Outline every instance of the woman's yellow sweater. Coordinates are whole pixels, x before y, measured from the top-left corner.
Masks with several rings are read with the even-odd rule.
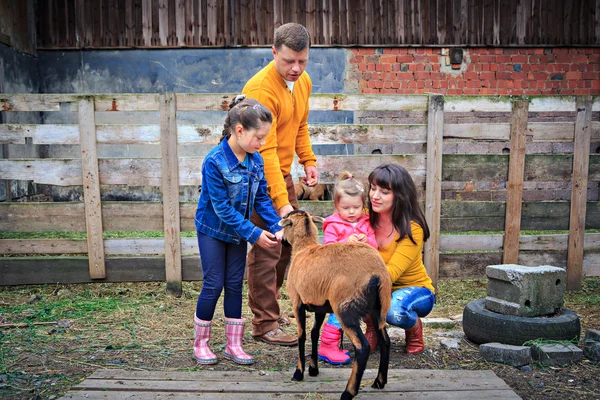
[[[248,81],[243,90],[244,94],[257,100],[271,111],[273,118],[273,123],[265,144],[261,147],[260,152],[264,160],[264,166],[268,192],[277,210],[284,206],[289,204],[287,189],[284,177],[290,174],[295,152],[298,156],[300,164],[304,166],[316,166],[316,158],[313,152],[308,129],[309,104],[308,100],[312,90],[312,83],[308,75],[305,71],[294,84],[293,93],[288,88],[285,81],[277,71],[272,61]]]
[[[427,273],[422,260],[422,253],[424,236],[422,227],[414,221],[411,221],[412,236],[416,243],[413,243],[407,235],[398,243],[399,234],[397,234],[391,242],[384,247],[380,246],[378,250],[383,259],[390,274],[392,282],[392,290],[394,291],[401,288],[413,286],[422,287],[426,287],[434,293],[436,293],[431,280]]]

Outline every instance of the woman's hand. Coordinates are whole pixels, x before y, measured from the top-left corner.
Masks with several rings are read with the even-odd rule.
[[[256,244],[263,248],[270,248],[275,246],[279,243],[275,235],[271,234],[271,233],[267,231],[263,231],[257,241]]]

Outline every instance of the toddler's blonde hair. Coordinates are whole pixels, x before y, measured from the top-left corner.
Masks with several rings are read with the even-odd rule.
[[[366,204],[365,197],[365,185],[359,180],[355,178],[353,174],[347,171],[340,172],[340,174],[336,183],[334,187],[334,204],[338,204],[339,200],[342,196],[361,197],[364,206]]]

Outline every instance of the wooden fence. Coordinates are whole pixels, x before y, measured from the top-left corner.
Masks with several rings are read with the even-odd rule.
[[[463,279],[484,277],[486,265],[505,263],[567,267],[569,289],[579,289],[582,276],[600,275],[600,233],[585,233],[585,229],[600,229],[600,201],[586,201],[588,187],[592,192],[600,180],[600,154],[590,154],[590,147],[600,142],[600,97],[537,97],[526,99],[479,97],[336,95],[312,95],[310,102],[312,112],[345,113],[351,124],[311,124],[310,130],[314,147],[319,147],[318,166],[322,183],[334,183],[340,170],[350,170],[364,180],[375,166],[387,162],[398,162],[408,169],[418,185],[432,233],[423,256],[432,279]],[[180,156],[196,146],[212,147],[219,139],[222,125],[191,124],[177,114],[223,111],[233,96],[224,94],[161,94],[123,95],[1,94],[0,105],[5,112],[67,112],[76,116],[79,124],[0,124],[0,144],[25,147],[26,139],[35,145],[68,145],[80,148],[80,158],[0,159],[0,179],[26,180],[45,185],[83,186],[84,202],[0,203],[0,232],[86,232],[87,240],[57,239],[0,239],[0,285],[55,283],[137,281],[167,281],[170,292],[179,293],[182,280],[202,279],[195,237],[180,237],[180,231],[194,231],[195,202],[180,202],[180,188],[200,185],[202,156]],[[100,198],[106,185],[161,187],[162,202],[104,201]],[[570,201],[522,201],[523,186],[542,183],[565,182],[573,187]],[[441,199],[447,189],[458,185],[477,186],[486,182],[505,194],[502,200],[472,201]],[[123,146],[142,145],[150,149],[147,157],[115,158],[99,156],[104,145]],[[164,238],[103,239],[106,231],[164,231]],[[574,151],[564,154],[534,154],[533,148],[539,143],[571,143]],[[301,207],[324,217],[334,211],[331,201],[303,201]],[[481,144],[499,143],[497,154],[477,154]],[[118,113],[128,113],[127,124],[110,124]],[[521,230],[558,230],[564,232],[523,235]],[[148,113],[158,114],[160,123],[147,122]],[[460,155],[449,152],[459,144],[465,149]],[[292,173],[298,177],[302,169],[295,165]],[[481,231],[475,235],[460,234],[472,230]],[[343,145],[347,154],[335,153]]]
[[[286,22],[302,23],[310,31],[313,45],[442,45],[499,46],[560,45],[600,45],[600,29],[599,20],[600,0],[549,0],[545,1],[523,0],[381,0],[377,1],[351,0],[238,0],[228,1],[206,0],[47,0],[38,2],[38,49],[125,48],[256,46],[271,46],[274,29]]]

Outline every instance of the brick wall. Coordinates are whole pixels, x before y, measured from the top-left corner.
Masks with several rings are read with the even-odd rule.
[[[448,95],[570,95],[587,94],[600,95],[600,48],[464,48],[462,63],[452,64],[447,56],[449,49],[435,48],[359,48],[351,50],[352,54],[348,68],[348,79],[358,82],[358,92],[368,94],[414,94],[433,92]]]

